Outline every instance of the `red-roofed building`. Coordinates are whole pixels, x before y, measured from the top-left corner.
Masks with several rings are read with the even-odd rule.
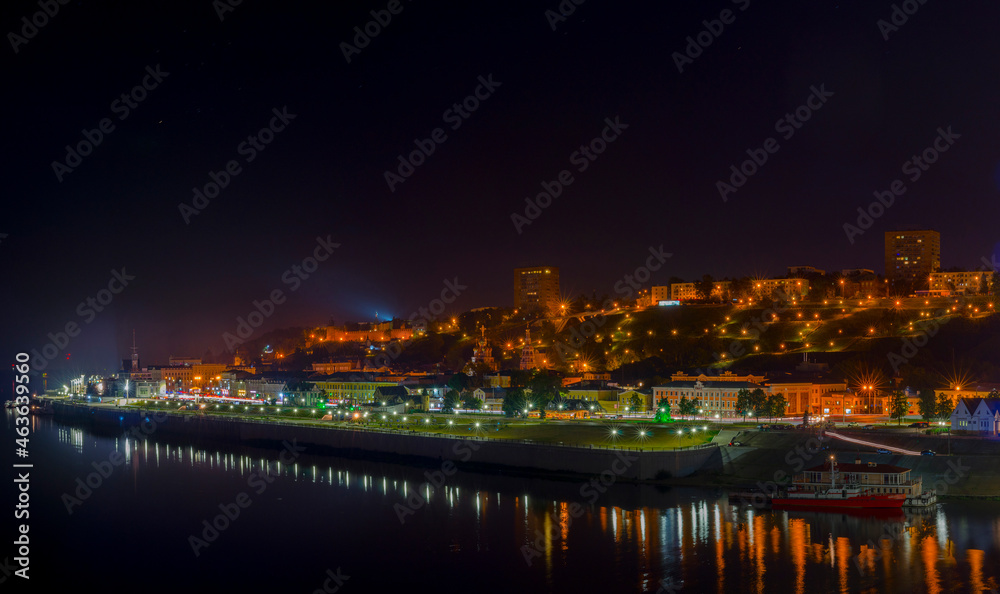
[[[922,492],[922,480],[919,476],[915,478],[910,476],[911,469],[894,465],[871,462],[863,463],[859,458],[853,463],[836,463],[836,472],[835,487],[831,487],[831,466],[829,460],[824,464],[809,468],[794,476],[793,483],[797,489],[808,491],[825,491],[832,488],[842,488],[846,486],[854,486],[866,489],[872,494],[905,494],[909,498],[918,498]]]

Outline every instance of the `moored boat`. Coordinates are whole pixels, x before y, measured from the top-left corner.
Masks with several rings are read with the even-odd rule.
[[[910,469],[871,462],[862,466],[860,458],[853,464],[845,464],[843,469],[839,469],[835,457],[831,455],[829,467],[822,465],[807,470],[793,479],[793,484],[784,492],[776,494],[770,502],[776,507],[807,507],[817,509],[901,509],[908,498],[921,493],[921,483],[919,479],[914,480],[909,477]]]
[[[790,490],[786,493],[772,498],[772,505],[776,507],[845,508],[860,509],[885,509],[902,508],[907,496],[901,494],[871,494],[859,487],[830,488],[824,491],[800,491]]]

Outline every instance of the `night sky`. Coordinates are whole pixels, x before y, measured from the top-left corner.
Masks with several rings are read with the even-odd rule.
[[[405,317],[440,296],[446,280],[465,285],[453,309],[512,305],[512,268],[533,265],[559,266],[564,295],[613,293],[615,283],[644,264],[651,245],[673,254],[646,286],[677,277],[783,275],[788,265],[882,270],[883,232],[907,224],[941,231],[942,266],[978,267],[998,242],[1000,156],[998,4],[989,0],[905,2],[919,9],[895,30],[880,30],[878,20],[892,21],[892,2],[661,2],[617,3],[588,0],[557,21],[558,2],[394,3],[383,2],[275,3],[247,0],[218,16],[219,2],[70,2],[22,41],[13,39],[40,9],[37,2],[4,2],[4,205],[0,241],[5,293],[1,325],[6,360],[21,350],[42,349],[52,333],[75,321],[82,330],[46,367],[53,374],[117,368],[136,331],[144,363],[165,363],[169,354],[194,356],[224,348],[223,336],[276,288],[287,298],[256,333],[283,326]],[[908,190],[850,243],[843,227],[897,178]],[[717,185],[771,137],[777,148],[739,190],[722,199]],[[574,179],[528,224],[517,228],[511,217],[565,169]],[[959,136],[915,182],[902,168],[950,127]],[[294,290],[282,275],[317,250],[317,237],[340,245]],[[180,210],[232,160],[239,173],[195,215]],[[385,176],[440,127],[433,152],[392,190]],[[102,312],[77,307],[99,293],[122,267],[132,279]],[[614,118],[626,126],[583,171],[578,149],[600,135]],[[68,172],[66,145],[77,146],[105,120],[115,127]],[[342,47],[389,5],[398,11],[359,52]],[[797,129],[775,123],[806,103],[816,88],[829,94]],[[712,43],[678,68],[676,56],[698,35]],[[453,108],[479,89],[476,110],[457,117]],[[243,143],[273,122],[283,130],[263,133],[263,151]],[[130,108],[120,97],[140,85]]]

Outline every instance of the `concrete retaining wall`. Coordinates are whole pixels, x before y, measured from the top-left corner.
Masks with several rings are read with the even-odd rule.
[[[316,427],[292,423],[268,422],[190,415],[173,415],[160,411],[143,411],[101,408],[54,403],[56,418],[127,430],[151,426],[146,419],[159,421],[154,429],[157,435],[190,437],[260,445],[265,444],[279,445],[285,440],[317,452],[356,456],[376,454],[403,462],[410,457],[440,462],[450,460],[462,467],[498,467],[550,474],[597,475],[607,471],[617,476],[616,480],[637,481],[660,481],[689,476],[706,467],[722,468],[717,446],[677,451],[644,451],[633,448],[614,449],[560,446],[471,437],[465,438],[435,436],[421,433],[352,428]]]

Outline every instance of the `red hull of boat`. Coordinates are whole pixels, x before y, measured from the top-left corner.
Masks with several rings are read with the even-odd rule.
[[[772,499],[772,505],[780,507],[840,508],[857,509],[887,509],[902,508],[906,497],[902,495],[870,495],[847,498],[831,498],[827,499],[813,498],[786,498],[776,497]]]

